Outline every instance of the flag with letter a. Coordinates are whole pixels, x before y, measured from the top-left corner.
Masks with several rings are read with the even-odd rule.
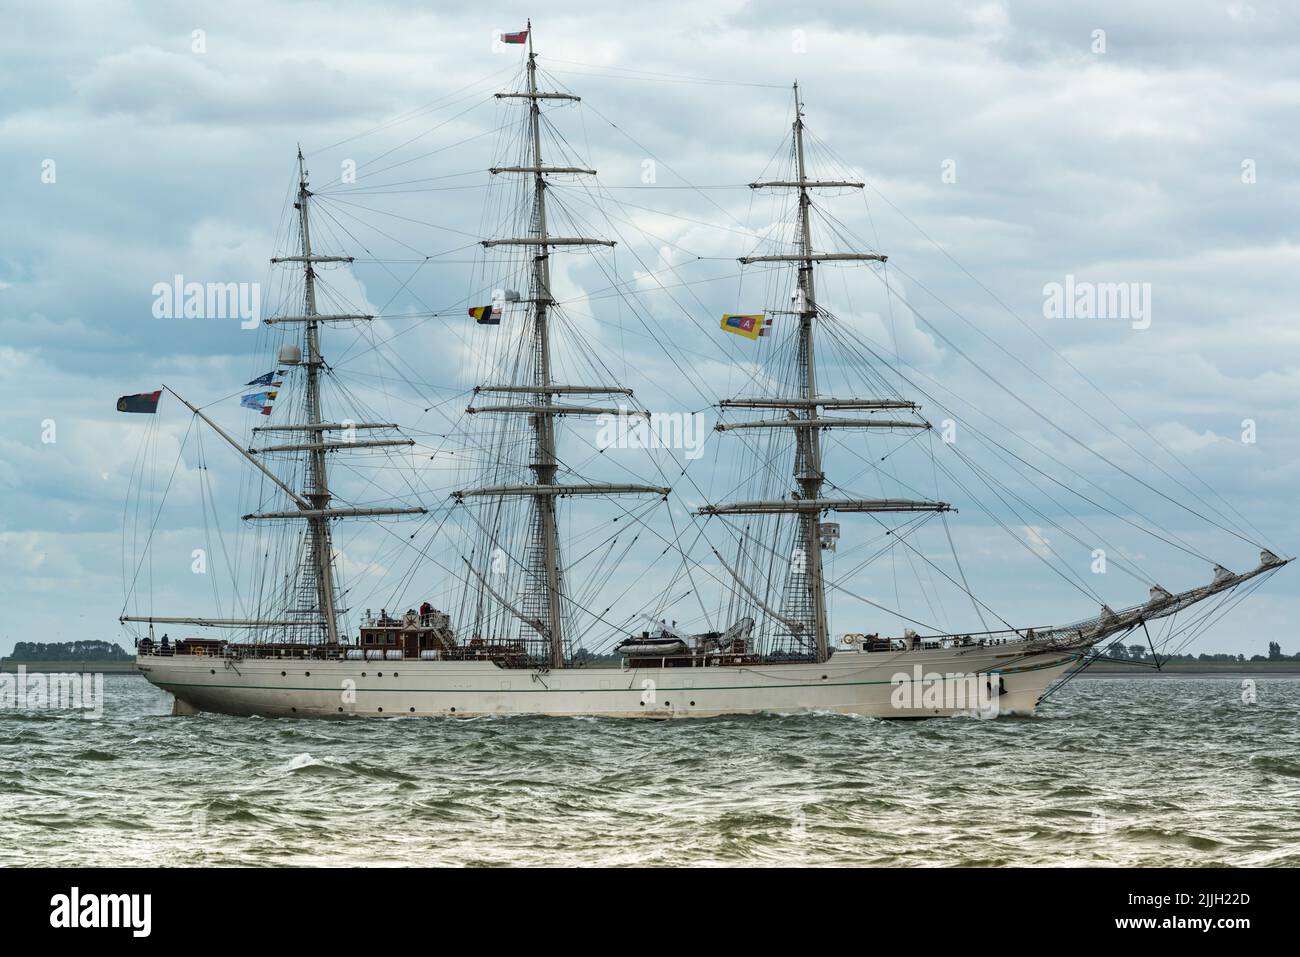
[[[764,314],[734,315],[726,314],[722,316],[721,327],[724,331],[743,336],[750,339],[756,339],[765,333]]]

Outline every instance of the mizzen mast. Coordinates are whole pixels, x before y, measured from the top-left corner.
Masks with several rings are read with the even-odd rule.
[[[298,510],[255,513],[243,517],[252,520],[304,519],[308,525],[304,567],[314,584],[314,608],[293,609],[300,614],[309,613],[318,622],[325,642],[339,644],[339,609],[330,523],[332,519],[425,513],[423,507],[331,507],[332,497],[327,468],[327,453],[345,449],[414,445],[411,439],[378,439],[361,441],[330,441],[325,433],[340,429],[349,438],[358,426],[351,423],[326,422],[322,416],[321,377],[326,364],[320,349],[320,330],[322,323],[373,320],[369,315],[322,315],[317,311],[315,265],[321,263],[351,263],[352,257],[314,254],[311,241],[309,206],[311,196],[301,148],[298,152],[299,186],[296,207],[299,213],[300,255],[272,258],[273,263],[301,263],[304,271],[304,311],[302,316],[285,316],[266,320],[267,324],[300,323],[304,331],[305,354],[301,363],[305,368],[304,421],[300,424],[268,427],[254,431],[302,431],[306,437],[301,442],[247,449],[250,456],[279,452],[305,453],[307,457],[306,486],[300,495],[292,495]],[[389,428],[384,423],[363,423],[360,428]]]
[[[300,148],[298,156],[300,178],[298,204],[305,287],[306,389],[305,400],[308,424],[321,423],[320,376],[319,322],[316,317],[315,273],[311,245],[308,209],[310,193],[308,189],[303,155]],[[308,560],[315,571],[318,605],[325,627],[325,638],[329,644],[338,644],[338,636],[331,535],[328,518],[323,515],[308,517],[310,537]],[[322,445],[322,436],[318,434],[310,445],[307,497],[314,511],[323,512],[328,508],[330,497],[325,451]]]
[[[222,618],[189,616],[120,616],[122,622],[176,623],[219,628],[274,628],[280,641],[294,630],[339,645],[339,594],[335,570],[330,521],[343,518],[364,518],[427,513],[425,507],[331,505],[336,498],[330,487],[327,466],[328,453],[383,447],[412,447],[415,441],[406,438],[354,439],[357,430],[396,430],[396,424],[378,422],[326,421],[322,413],[321,376],[328,367],[320,349],[321,324],[373,320],[373,315],[319,314],[317,307],[315,265],[323,263],[352,263],[353,257],[316,254],[312,249],[309,210],[311,196],[301,148],[297,156],[299,179],[296,207],[299,215],[300,253],[272,258],[271,264],[302,264],[304,272],[303,314],[266,318],[265,325],[289,324],[302,326],[306,358],[297,346],[283,345],[276,365],[305,366],[304,421],[253,428],[253,433],[303,433],[304,439],[280,444],[245,447],[199,408],[165,385],[163,386],[286,495],[291,508],[243,515],[243,520],[268,521],[306,520],[308,530],[294,596],[283,596],[295,605],[283,609],[283,617]],[[306,454],[306,485],[300,491],[262,462],[262,457],[276,453]],[[342,432],[342,440],[327,439],[329,432]]]

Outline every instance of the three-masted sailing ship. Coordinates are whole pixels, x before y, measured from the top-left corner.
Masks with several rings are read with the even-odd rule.
[[[860,181],[816,178],[806,164],[804,111],[796,84],[787,175],[749,184],[793,198],[793,228],[786,248],[743,256],[739,263],[793,274],[793,293],[768,341],[784,336],[783,347],[746,393],[718,401],[720,442],[763,435],[763,459],[785,462],[784,485],[765,480],[761,496],[697,503],[695,520],[728,524],[735,553],[711,549],[711,573],[732,595],[732,617],[713,630],[686,634],[656,614],[654,628],[623,634],[604,660],[581,654],[562,532],[564,510],[615,508],[626,498],[662,503],[676,494],[668,482],[577,480],[558,452],[562,420],[635,413],[635,392],[626,383],[560,375],[555,360],[552,257],[573,248],[611,246],[613,241],[558,231],[547,213],[552,178],[595,175],[592,169],[543,156],[543,106],[577,96],[540,89],[531,26],[510,41],[528,43],[523,87],[497,96],[523,104],[525,147],[516,164],[494,167],[493,176],[516,177],[526,196],[523,234],[483,240],[484,250],[520,254],[526,294],[511,294],[476,315],[490,324],[503,305],[521,316],[503,327],[496,374],[475,387],[468,414],[483,425],[481,481],[455,488],[450,503],[353,504],[341,499],[331,483],[331,460],[360,451],[411,447],[396,423],[325,414],[321,397],[330,329],[370,321],[372,315],[320,312],[317,300],[318,269],[352,259],[318,252],[312,238],[314,196],[300,150],[296,205],[298,250],[273,262],[301,272],[303,312],[265,321],[302,332],[276,356],[300,391],[297,420],[254,428],[255,445],[246,446],[189,401],[179,400],[258,471],[281,501],[243,517],[283,531],[295,557],[270,614],[239,618],[124,613],[121,621],[148,626],[137,644],[139,671],[175,697],[177,711],[296,717],[546,715],[672,718],[772,712],[825,711],[892,718],[1033,711],[1051,685],[1086,664],[1100,645],[1279,568],[1287,562],[1265,549],[1256,568],[1240,574],[1216,566],[1212,582],[1176,594],[1153,586],[1147,601],[1062,626],[977,632],[886,635],[858,620],[833,637],[825,556],[840,532],[831,516],[945,513],[953,508],[943,500],[846,494],[827,457],[822,438],[829,433],[931,431],[917,403],[901,395],[835,394],[824,391],[818,326],[829,316],[817,293],[821,264],[885,263],[882,253],[815,248],[811,214],[816,191],[861,189]],[[466,595],[458,618],[425,602],[405,612],[368,612],[349,630],[338,576],[335,522],[400,519],[447,507],[469,511],[476,541],[454,573]],[[229,629],[244,639],[196,638],[158,641],[157,626]]]

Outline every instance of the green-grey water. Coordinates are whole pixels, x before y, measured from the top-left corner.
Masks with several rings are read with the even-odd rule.
[[[341,722],[244,719],[213,716],[169,717],[169,697],[135,676],[108,676],[103,718],[89,721],[69,712],[0,710],[0,865],[723,865],[1300,865],[1300,678],[1256,678],[1254,703],[1243,702],[1242,678],[1079,679],[1051,698],[1035,717],[891,722],[823,714],[653,722],[581,719],[389,719]]]

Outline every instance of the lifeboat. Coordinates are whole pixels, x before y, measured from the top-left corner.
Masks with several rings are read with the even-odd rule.
[[[626,639],[614,648],[615,652],[623,656],[642,657],[664,657],[685,654],[687,650],[686,642],[681,639],[673,637],[647,637],[643,636]]]

